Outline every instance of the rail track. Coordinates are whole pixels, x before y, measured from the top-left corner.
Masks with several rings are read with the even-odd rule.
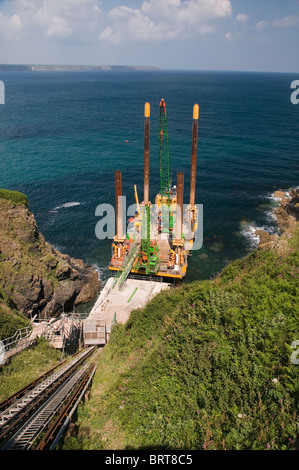
[[[54,449],[61,434],[83,395],[87,389],[97,367],[92,363],[84,363],[94,352],[98,347],[89,347],[75,354],[70,361],[65,361],[60,365],[53,368],[41,377],[7,399],[0,403],[0,450],[35,450]]]

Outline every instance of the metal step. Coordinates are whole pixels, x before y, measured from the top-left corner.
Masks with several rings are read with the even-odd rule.
[[[72,374],[73,375],[69,378],[58,389],[36,413],[10,438],[2,448],[2,450],[12,450],[21,449],[25,450],[30,448],[34,441],[43,430],[53,415],[62,405],[64,400],[86,371],[86,366],[83,366],[82,368]]]
[[[38,384],[35,388],[13,403],[0,414],[0,428],[8,423],[14,416],[25,408],[29,403],[33,401],[39,396],[48,388],[54,384],[57,379],[61,377],[78,361],[80,357],[87,353],[84,350],[83,353],[72,361],[64,366],[59,370],[55,372],[49,377],[40,384]]]

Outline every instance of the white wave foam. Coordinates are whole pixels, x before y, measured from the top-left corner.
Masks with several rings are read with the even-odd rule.
[[[66,203],[55,207],[51,212],[55,212],[63,208],[67,208],[77,206],[81,204],[80,202],[68,202]]]
[[[278,206],[280,202],[281,199],[279,197],[275,197],[274,194],[274,193],[270,194],[269,194],[264,197],[269,200],[273,203],[274,203],[275,206]]]
[[[263,199],[270,201],[269,208],[264,211],[266,225],[261,227],[256,226],[255,222],[250,222],[240,221],[241,228],[240,232],[250,243],[251,248],[254,248],[258,246],[260,238],[257,234],[256,236],[256,231],[261,230],[268,232],[270,235],[279,234],[279,227],[277,226],[277,222],[276,209],[280,206],[281,198],[275,197],[274,192],[259,196]],[[280,191],[284,192],[286,198],[291,198],[289,190],[280,189]],[[298,187],[293,189],[299,189],[299,185]]]
[[[272,222],[277,222],[277,218],[276,214],[274,210],[267,210],[265,213],[266,219],[267,221]]]
[[[275,197],[274,194],[275,192],[272,193],[267,195],[266,194],[265,198],[270,200],[276,203],[276,205],[280,205],[281,199],[280,197]],[[285,194],[285,198],[287,198],[291,199],[290,193],[290,189],[286,190],[284,189],[280,189],[277,191],[280,191],[284,193]],[[295,187],[294,189],[296,189]]]
[[[256,223],[245,222],[241,222],[241,229],[240,233],[249,241],[250,245],[251,248],[255,248],[259,245],[260,241],[260,237],[256,233],[256,231],[260,231],[258,230],[265,231],[269,233],[270,233],[274,231],[274,227],[263,226],[259,227],[254,224]]]
[[[108,268],[105,268],[101,267],[94,263],[91,263],[91,265],[97,272],[100,280],[102,281],[109,277],[109,272]]]

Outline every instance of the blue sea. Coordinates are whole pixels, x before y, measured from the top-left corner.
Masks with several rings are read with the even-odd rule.
[[[203,205],[203,246],[190,257],[188,273],[184,282],[211,278],[232,261],[245,255],[257,246],[258,241],[254,234],[255,228],[264,228],[274,233],[278,230],[272,210],[277,202],[273,198],[273,192],[278,189],[287,190],[298,185],[298,128],[299,106],[291,104],[291,82],[299,77],[294,74],[172,71],[106,72],[0,72],[0,79],[5,83],[5,105],[0,105],[0,187],[24,192],[28,197],[39,228],[47,241],[61,251],[95,266],[98,270],[101,280],[105,281],[109,275],[108,266],[111,254],[111,240],[97,240],[94,229],[99,219],[95,214],[96,207],[103,203],[115,204],[114,170],[122,170],[123,189],[128,205],[134,203],[134,183],[141,201],[143,197],[144,105],[147,100],[151,105],[150,179],[150,198],[152,202],[159,189],[159,141],[158,137],[159,103],[162,97],[166,100],[169,132],[170,164],[174,184],[177,170],[185,173],[185,202],[188,203],[190,176],[193,104],[198,103],[200,108],[197,172],[196,202]]]

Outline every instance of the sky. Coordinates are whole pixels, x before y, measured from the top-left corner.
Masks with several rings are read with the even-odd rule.
[[[171,70],[227,70],[285,72],[297,73],[299,64],[299,0],[0,0],[0,63],[11,64],[125,65],[148,65]]]

